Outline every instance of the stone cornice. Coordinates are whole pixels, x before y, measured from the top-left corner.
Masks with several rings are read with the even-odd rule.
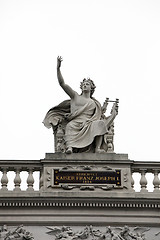
[[[13,208],[22,207],[32,208],[39,207],[52,207],[58,208],[56,207],[71,208],[77,208],[81,207],[86,208],[94,208],[96,209],[103,208],[114,209],[112,208],[121,209],[126,209],[130,210],[137,209],[143,210],[141,209],[151,209],[153,210],[160,209],[160,205],[159,198],[154,199],[154,198],[147,199],[145,198],[121,198],[103,199],[93,198],[95,199],[87,198],[74,198],[70,199],[55,197],[57,198],[47,197],[42,197],[36,196],[38,197],[1,197],[0,200],[0,208],[3,207],[15,207]]]

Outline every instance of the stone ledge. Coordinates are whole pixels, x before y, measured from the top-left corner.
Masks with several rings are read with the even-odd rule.
[[[94,191],[79,191],[77,192],[65,190],[63,191],[54,191],[49,192],[37,191],[1,191],[0,189],[0,201],[5,198],[12,199],[18,199],[18,198],[23,200],[25,198],[27,199],[32,198],[34,199],[38,198],[42,198],[61,199],[68,199],[70,200],[71,198],[78,199],[90,199],[95,200],[99,199],[99,200],[103,199],[107,200],[114,199],[119,199],[119,200],[123,199],[136,201],[137,199],[138,201],[143,200],[144,202],[144,199],[149,201],[154,200],[160,199],[160,190],[159,193],[149,192],[144,193],[138,192],[118,192],[113,190],[109,191],[102,191],[104,190],[98,192]]]
[[[101,154],[95,153],[74,153],[70,154],[60,153],[46,153],[45,158],[40,160],[42,161],[40,162],[55,161],[53,162],[66,161],[75,161],[75,162],[79,160],[79,161],[84,162],[86,161],[94,163],[92,162],[96,161],[121,161],[121,164],[123,161],[127,162],[125,161],[133,162],[128,159],[128,154],[124,154],[108,153]]]

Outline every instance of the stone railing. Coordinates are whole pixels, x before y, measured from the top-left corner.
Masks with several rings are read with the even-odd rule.
[[[41,187],[41,183],[40,178],[42,170],[42,166],[39,160],[0,160],[0,177],[1,187],[0,191],[7,192],[8,190],[19,191],[19,192],[23,190],[23,188],[27,191],[35,191],[35,189],[39,190]]]
[[[42,174],[43,170],[43,166],[40,160],[0,160],[0,184],[1,182],[0,192],[11,192],[9,191],[24,192],[31,191],[38,192],[42,188],[43,182]],[[145,193],[149,193],[151,192],[156,193],[160,193],[160,162],[155,162],[131,161],[131,170],[132,174],[131,179],[132,187],[136,192]]]
[[[147,193],[148,191],[156,193],[160,193],[160,162],[149,162],[137,161],[136,163],[135,161],[131,167],[132,177],[132,186],[136,191],[137,187],[141,193]]]

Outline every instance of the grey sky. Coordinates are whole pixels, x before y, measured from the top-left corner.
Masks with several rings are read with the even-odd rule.
[[[160,63],[160,2],[153,0],[124,1],[120,0],[111,1],[101,0],[53,0],[18,0],[0,0],[0,107],[1,111],[0,126],[0,159],[38,159],[43,158],[46,152],[54,152],[54,147],[52,131],[45,128],[42,123],[44,117],[49,108],[68,98],[58,84],[56,76],[56,59],[59,54],[63,57],[62,70],[65,81],[80,93],[79,85],[84,77],[89,77],[94,80],[97,87],[94,95],[102,104],[107,96],[111,99],[120,98],[119,114],[115,121],[115,153],[128,153],[131,160],[160,160],[159,142],[160,128],[160,104],[159,87],[160,73],[159,69]]]

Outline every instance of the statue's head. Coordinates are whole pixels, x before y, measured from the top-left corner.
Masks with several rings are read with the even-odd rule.
[[[83,92],[83,88],[86,83],[89,83],[90,87],[90,94],[91,98],[94,92],[96,87],[93,81],[94,80],[92,80],[89,78],[85,79],[82,79],[84,80],[80,83],[80,87],[82,90]]]

